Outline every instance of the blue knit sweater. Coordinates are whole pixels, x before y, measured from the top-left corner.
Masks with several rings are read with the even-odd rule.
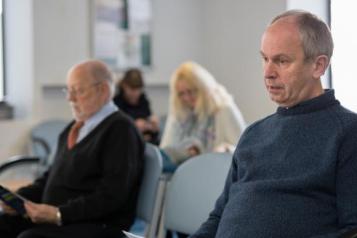
[[[231,169],[226,182],[225,188],[209,218],[191,238],[279,238],[338,237],[342,232],[357,226],[357,115],[342,107],[335,98],[333,90],[328,90],[322,95],[290,108],[278,108],[276,113],[251,125],[242,136],[234,155]]]

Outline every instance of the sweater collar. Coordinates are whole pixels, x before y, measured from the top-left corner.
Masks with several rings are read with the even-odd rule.
[[[304,114],[313,112],[318,111],[337,104],[340,104],[338,100],[335,98],[333,89],[326,89],[324,93],[321,95],[316,97],[300,103],[289,108],[282,107],[278,107],[277,112],[278,114],[283,115],[291,115]]]

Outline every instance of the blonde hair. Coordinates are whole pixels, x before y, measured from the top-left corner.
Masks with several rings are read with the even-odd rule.
[[[199,120],[203,120],[217,112],[222,106],[232,101],[232,97],[223,86],[218,83],[212,75],[204,68],[200,65],[192,61],[188,61],[180,65],[173,74],[170,83],[170,113],[176,118],[181,121],[186,119],[191,111],[189,107],[182,103],[182,102],[178,95],[176,87],[178,81],[185,81],[191,89],[196,90],[196,103],[193,111],[195,115],[197,115]]]

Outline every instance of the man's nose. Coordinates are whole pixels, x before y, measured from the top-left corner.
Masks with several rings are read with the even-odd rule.
[[[269,61],[264,63],[264,78],[268,79],[272,79],[276,78],[277,74],[276,69],[274,65],[271,61]]]

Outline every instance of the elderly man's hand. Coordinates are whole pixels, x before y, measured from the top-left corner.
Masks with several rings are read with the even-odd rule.
[[[57,214],[58,208],[50,205],[44,204],[39,204],[28,201],[26,201],[25,204],[25,208],[27,212],[28,217],[30,218],[33,223],[38,223],[36,224],[43,223],[47,223],[58,224],[58,219]]]

